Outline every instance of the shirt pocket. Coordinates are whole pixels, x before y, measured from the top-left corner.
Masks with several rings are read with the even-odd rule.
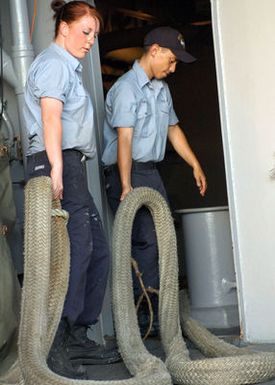
[[[169,113],[169,111],[170,109],[167,101],[163,99],[161,99],[159,103],[159,109],[161,113],[168,115]]]
[[[146,100],[141,100],[138,107],[137,114],[137,118],[135,130],[137,135],[140,137],[146,137],[150,136],[153,132],[154,130],[153,123],[153,119],[151,108],[149,104]]]
[[[85,89],[82,84],[82,82],[79,82],[75,90],[76,94],[76,97],[88,97],[87,91]]]
[[[88,107],[89,99],[88,95],[82,84],[83,83],[77,83],[74,88],[71,92],[69,96],[64,105],[64,110],[71,116],[74,121],[78,121],[79,125],[80,124],[82,123],[86,113]]]
[[[88,97],[88,95],[82,83],[82,81],[76,80],[71,87],[71,89],[69,95],[68,100],[75,102],[77,102],[78,99],[84,99]]]

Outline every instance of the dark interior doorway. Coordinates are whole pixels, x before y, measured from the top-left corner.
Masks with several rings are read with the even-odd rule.
[[[100,36],[99,40],[104,88],[105,93],[117,78],[131,67],[134,61],[141,53],[144,35],[155,26],[169,25],[179,30],[184,36],[188,51],[197,58],[197,62],[190,64],[179,63],[176,72],[166,79],[172,94],[175,110],[190,144],[200,161],[207,176],[208,190],[204,199],[199,195],[193,178],[191,169],[176,153],[168,143],[165,158],[158,166],[166,187],[172,209],[177,209],[222,206],[227,205],[227,199],[222,141],[220,125],[214,53],[212,33],[210,0],[145,0],[101,0],[95,2],[104,17],[104,29]]]

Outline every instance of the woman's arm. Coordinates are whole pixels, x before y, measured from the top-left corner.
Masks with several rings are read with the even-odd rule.
[[[52,98],[44,97],[40,99],[42,122],[43,126],[45,147],[46,151],[51,167],[51,175],[52,185],[53,199],[63,199],[63,180],[62,176],[63,172],[62,147],[62,125],[61,118],[63,107],[63,103],[59,100]]]

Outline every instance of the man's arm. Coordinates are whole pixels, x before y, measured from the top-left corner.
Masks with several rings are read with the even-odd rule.
[[[54,199],[63,199],[63,180],[62,175],[63,171],[62,148],[62,124],[61,119],[63,104],[60,100],[55,99],[46,97],[40,99],[43,128],[44,134],[44,139],[46,152],[51,166],[51,170],[52,190]]]
[[[121,202],[132,189],[131,180],[132,156],[132,148],[133,128],[126,128],[117,128],[118,137],[117,150],[117,160],[119,171],[121,181],[122,193],[120,198]]]
[[[175,150],[193,169],[193,174],[196,181],[196,185],[198,186],[200,194],[204,197],[207,187],[206,178],[203,172],[199,162],[188,143],[186,137],[180,127],[176,123],[176,125],[169,126],[168,133],[168,137],[172,145]]]

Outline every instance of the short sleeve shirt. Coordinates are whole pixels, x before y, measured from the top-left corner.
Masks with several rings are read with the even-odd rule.
[[[43,127],[41,117],[40,98],[47,97],[57,99],[63,102],[62,118],[62,149],[75,149],[80,151],[88,157],[93,157],[95,153],[95,146],[93,116],[93,107],[89,96],[82,83],[82,66],[79,61],[63,48],[53,42],[50,46],[39,54],[30,67],[26,84],[25,89],[24,119],[28,137],[28,145],[27,156],[45,149],[43,135]]]
[[[129,127],[133,127],[132,156],[133,160],[140,162],[152,161],[157,162],[161,161],[164,157],[168,131],[168,126],[178,124],[178,119],[175,113],[169,88],[165,81],[154,79],[150,81],[144,70],[136,60],[132,69],[122,76],[112,87],[109,91],[106,98],[106,112],[104,124],[104,148],[102,160],[105,165],[110,165],[117,162],[117,128]]]

